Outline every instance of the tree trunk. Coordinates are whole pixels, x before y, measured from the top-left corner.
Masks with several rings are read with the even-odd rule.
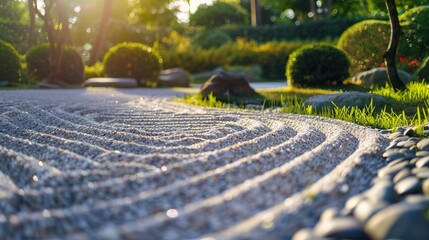
[[[251,5],[251,23],[253,27],[260,25],[261,15],[261,11],[260,7],[259,0],[252,0],[250,1]]]
[[[90,56],[89,65],[92,65],[96,63],[100,58],[102,48],[104,45],[107,35],[108,30],[110,23],[110,19],[114,0],[105,0],[104,4],[102,17],[101,19],[99,31],[93,46]]]
[[[28,37],[27,42],[28,46],[28,50],[29,49],[35,45],[35,34],[34,36],[35,30],[35,21],[36,13],[35,11],[33,1],[35,0],[29,0],[28,4],[29,16],[29,20]]]
[[[60,37],[62,38],[60,41],[67,45],[72,45],[72,41],[69,27],[69,23],[68,18],[67,9],[65,5],[64,0],[56,0],[56,5],[58,10],[60,26]]]
[[[395,91],[402,90],[406,89],[404,83],[400,80],[395,63],[395,58],[399,43],[401,27],[400,26],[396,4],[394,0],[384,0],[389,14],[389,18],[391,27],[391,32],[389,45],[386,51],[383,56],[385,60],[385,65],[386,65],[389,84],[392,86]]]

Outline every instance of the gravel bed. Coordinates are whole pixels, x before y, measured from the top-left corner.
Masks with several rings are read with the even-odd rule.
[[[376,130],[341,121],[326,118],[278,113],[271,111],[251,111],[224,109],[208,109],[172,102],[172,97],[185,94],[166,89],[128,89],[124,90],[104,89],[48,90],[0,91],[0,239],[21,239],[32,238],[55,239],[191,239],[195,238],[220,239],[290,239],[298,230],[315,226],[321,213],[337,206],[343,206],[350,197],[368,191],[379,170],[388,164],[381,155],[390,142],[386,135]],[[418,172],[416,178],[427,174]]]

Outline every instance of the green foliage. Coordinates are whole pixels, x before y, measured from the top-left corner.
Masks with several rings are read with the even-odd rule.
[[[14,47],[10,44],[0,40],[0,60],[1,58],[0,67],[0,81],[19,82],[21,79],[21,66],[20,57],[18,53]]]
[[[349,60],[344,52],[332,46],[326,45],[307,45],[295,51],[291,54],[287,63],[286,75],[288,80],[288,86],[294,86],[307,87],[311,86],[342,85],[342,83],[349,75],[348,70],[350,66]]]
[[[411,9],[400,16],[401,23],[403,35],[401,36],[401,40],[398,52],[402,55],[411,58],[416,58],[422,60],[429,55],[429,6],[422,6]]]
[[[162,60],[158,53],[148,46],[138,43],[125,42],[116,45],[109,50],[104,58],[104,71],[107,76],[114,77],[128,77],[135,78],[141,86],[156,86],[159,76],[160,71],[162,68]]]
[[[224,45],[219,48],[207,49],[209,50],[200,49],[196,50],[191,48],[184,49],[180,51],[165,50],[159,49],[164,61],[165,68],[181,67],[192,73],[197,73],[205,71],[210,71],[219,66],[234,66],[238,65],[243,66],[258,65],[262,67],[262,74],[264,78],[277,79],[284,78],[285,64],[290,53],[296,49],[306,44],[302,42],[269,42],[262,44],[258,44],[253,41],[238,40]]]
[[[233,40],[227,34],[221,31],[215,30],[205,30],[196,35],[194,39],[192,39],[193,46],[201,47],[205,49],[214,48],[220,47],[220,46],[230,42]]]
[[[319,21],[308,21],[298,25],[294,23],[284,23],[272,25],[266,25],[255,27],[248,25],[229,25],[220,27],[220,30],[226,32],[232,39],[240,38],[244,38],[248,40],[255,40],[258,42],[264,42],[278,40],[276,41],[287,40],[294,40],[298,39],[303,40],[324,40],[328,38],[335,39],[339,37],[347,28],[358,22],[363,20],[363,18],[335,18],[331,19],[327,19]]]
[[[191,25],[197,26],[210,27],[216,27],[229,24],[243,24],[248,22],[248,17],[247,13],[243,8],[236,4],[228,3],[219,1],[215,1],[212,5],[205,5],[207,4],[200,5],[195,13],[191,15],[190,20]]]
[[[48,44],[42,44],[32,48],[27,52],[26,57],[27,67],[30,77],[37,81],[44,81],[48,79],[51,73],[50,54],[50,49]],[[61,68],[60,79],[66,83],[72,85],[78,85],[82,83],[84,79],[84,66],[83,61],[81,56],[77,50],[71,47],[65,47],[63,57],[61,64]]]
[[[365,20],[354,25],[345,31],[341,36],[336,46],[346,52],[350,59],[351,63],[351,70],[353,74],[371,69],[379,66],[383,61],[383,54],[387,48],[390,36],[390,26],[388,22],[376,20]]]
[[[85,73],[85,77],[86,79],[98,77],[103,77],[104,73],[103,68],[103,63],[99,62],[98,62],[92,66],[87,66],[86,64],[84,69]]]
[[[429,82],[429,57],[427,57],[422,63],[420,67],[417,71],[415,75],[421,80],[427,82]]]

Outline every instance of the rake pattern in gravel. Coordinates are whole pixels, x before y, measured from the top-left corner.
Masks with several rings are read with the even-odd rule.
[[[367,189],[378,168],[384,164],[380,155],[388,142],[378,131],[337,120],[264,111],[243,111],[223,109],[206,109],[169,101],[173,94],[181,94],[170,90],[68,90],[0,91],[0,238],[6,238],[133,239],[184,239],[204,237],[219,239],[288,239],[300,228],[314,225],[320,213],[327,207],[340,206],[351,196]]]

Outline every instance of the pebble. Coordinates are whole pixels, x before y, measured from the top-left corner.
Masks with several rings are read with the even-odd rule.
[[[314,232],[317,237],[331,238],[338,239],[359,239],[364,240],[369,239],[368,235],[364,231],[362,226],[355,218],[349,217],[343,217],[341,218],[337,218],[330,221],[320,222],[314,227]]]
[[[429,156],[425,156],[427,157],[424,157],[418,160],[415,164],[417,168],[429,167]]]
[[[395,189],[398,195],[402,195],[415,194],[421,193],[422,191],[420,183],[420,181],[417,177],[411,176],[400,181],[395,185]]]
[[[417,148],[420,150],[418,151],[429,151],[429,138],[425,139],[420,140],[417,144]]]

